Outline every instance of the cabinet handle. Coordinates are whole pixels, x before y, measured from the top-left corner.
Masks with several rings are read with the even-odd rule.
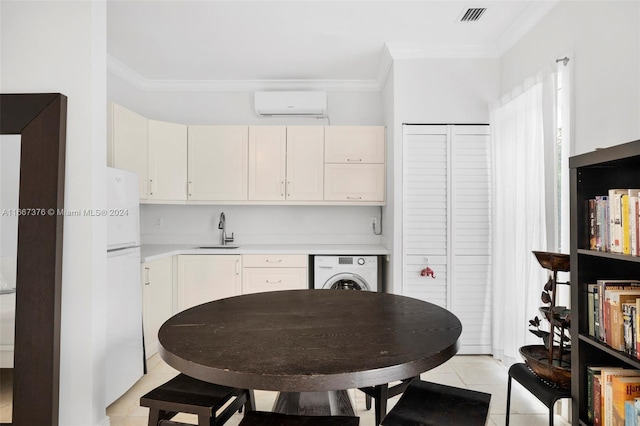
[[[362,162],[362,159],[352,159],[348,158],[347,161],[350,162]]]
[[[291,193],[291,182],[289,181],[287,181],[286,190],[287,188],[287,197],[290,197],[291,196],[290,191]]]
[[[360,200],[363,198],[361,197],[351,197],[347,196],[347,199],[352,200]]]
[[[274,260],[266,259],[266,262],[269,263],[281,263],[282,261],[282,259]]]
[[[154,190],[154,186],[153,181],[152,179],[149,180],[150,184],[150,195],[153,195]]]
[[[192,196],[192,183],[190,180],[188,183],[188,195],[191,196]]]
[[[240,273],[239,264],[239,260],[236,260],[235,265],[235,269],[236,275],[239,275]]]
[[[280,188],[281,196],[284,196],[284,183],[286,182],[282,181],[281,182]]]
[[[271,284],[278,284],[282,282],[282,280],[275,281],[271,281],[267,279],[266,281],[265,279],[266,283]]]
[[[149,267],[145,267],[145,280],[144,284],[146,285],[150,285],[150,269]]]

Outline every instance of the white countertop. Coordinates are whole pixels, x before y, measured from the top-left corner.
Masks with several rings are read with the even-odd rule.
[[[169,256],[191,254],[268,254],[272,253],[285,254],[330,255],[386,255],[390,254],[390,250],[381,245],[354,244],[350,245],[332,244],[265,244],[261,245],[255,244],[240,245],[235,248],[211,248],[203,249],[194,244],[189,245],[183,244],[145,244],[141,246],[141,262],[146,262],[160,259]]]

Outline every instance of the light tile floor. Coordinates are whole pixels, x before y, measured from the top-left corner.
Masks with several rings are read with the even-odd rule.
[[[486,392],[492,394],[489,419],[487,426],[505,425],[507,378],[507,369],[503,364],[489,356],[456,356],[444,364],[422,375],[422,379],[444,384]],[[139,406],[139,397],[175,376],[178,372],[167,365],[156,355],[149,360],[149,373],[140,379],[129,391],[107,408],[107,414],[110,418],[111,426],[147,426],[148,409]],[[544,426],[548,424],[548,409],[514,380],[512,389],[511,426]],[[361,426],[373,426],[375,422],[373,410],[365,411],[365,398],[362,392],[351,389],[350,394],[357,414],[361,418]],[[0,399],[0,422],[7,421],[10,414],[10,392],[7,396],[8,379],[5,372],[0,375]],[[271,411],[276,396],[276,392],[255,391],[257,410]],[[194,416],[181,414],[173,418],[178,421],[197,423]],[[559,415],[555,415],[555,425],[560,426],[570,425]],[[241,420],[241,414],[237,414],[226,424],[236,426]],[[390,410],[400,397],[389,399],[388,408]]]

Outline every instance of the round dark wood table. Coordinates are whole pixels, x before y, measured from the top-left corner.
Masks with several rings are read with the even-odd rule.
[[[388,383],[414,377],[443,363],[457,353],[462,326],[457,317],[450,312],[433,304],[412,298],[384,293],[342,290],[293,290],[250,294],[209,302],[178,313],[163,324],[159,331],[160,356],[169,365],[183,373],[198,379],[228,386],[281,392],[274,411],[303,414],[299,407],[307,406],[306,414],[328,414],[318,407],[330,405],[329,414],[354,414],[346,392],[326,392],[369,387],[385,390]]]

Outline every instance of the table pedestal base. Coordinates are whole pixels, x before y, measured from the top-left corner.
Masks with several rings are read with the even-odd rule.
[[[273,407],[273,411],[284,414],[319,416],[355,416],[355,412],[348,394],[345,389],[340,391],[316,392],[280,392]]]

